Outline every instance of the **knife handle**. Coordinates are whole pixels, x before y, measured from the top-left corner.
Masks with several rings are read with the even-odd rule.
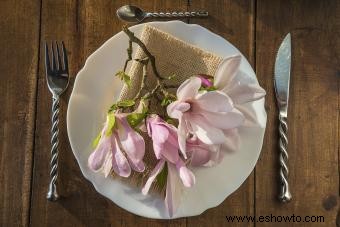
[[[283,116],[280,113],[279,118],[279,141],[280,157],[279,155],[280,163],[280,184],[281,190],[279,196],[279,200],[283,202],[289,202],[292,198],[292,196],[289,189],[288,178],[289,171],[288,170],[288,154],[287,150],[288,148],[288,144],[287,131],[288,133],[287,117]]]

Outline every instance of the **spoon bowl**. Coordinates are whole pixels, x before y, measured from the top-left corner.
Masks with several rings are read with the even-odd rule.
[[[146,18],[147,14],[140,8],[135,6],[129,5],[124,5],[117,10],[117,16],[122,20],[133,23],[136,22],[140,22],[144,20]]]

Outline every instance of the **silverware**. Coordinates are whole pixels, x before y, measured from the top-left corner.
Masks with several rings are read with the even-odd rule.
[[[291,65],[291,36],[289,32],[282,42],[280,46],[276,57],[274,77],[274,83],[276,95],[277,103],[279,110],[279,131],[280,165],[280,176],[281,190],[279,195],[279,199],[283,202],[289,202],[292,198],[289,188],[288,179],[289,170],[288,172],[288,150],[287,152],[288,145],[287,130],[288,132],[287,117],[288,110],[289,90],[290,77]]]
[[[63,42],[61,42],[61,47],[55,40],[50,47],[50,51],[47,43],[45,43],[45,60],[46,78],[49,90],[52,94],[52,122],[51,135],[52,133],[51,141],[52,149],[51,147],[50,176],[50,182],[48,191],[47,195],[47,199],[51,201],[56,201],[59,196],[57,192],[56,182],[58,175],[58,158],[59,130],[58,126],[59,120],[58,116],[59,112],[59,98],[61,94],[65,91],[68,86],[69,82],[69,77],[68,66],[67,53]],[[50,54],[51,56],[52,62],[50,62]]]
[[[142,22],[144,19],[153,17],[154,18],[174,18],[193,17],[206,17],[208,16],[208,12],[204,11],[192,12],[148,12],[143,11],[141,8],[135,6],[129,5],[124,5],[117,10],[117,16],[122,20],[127,22],[134,23]]]

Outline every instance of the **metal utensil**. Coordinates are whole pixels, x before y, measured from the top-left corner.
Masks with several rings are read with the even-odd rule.
[[[282,42],[280,46],[276,57],[274,77],[274,83],[276,94],[277,103],[279,110],[279,131],[280,139],[279,137],[280,159],[280,176],[281,190],[279,195],[279,199],[283,202],[287,202],[291,200],[292,196],[289,189],[288,178],[288,173],[289,173],[287,164],[288,160],[288,150],[287,152],[288,145],[287,130],[288,132],[287,117],[288,110],[289,90],[290,77],[291,65],[291,36],[289,32]]]
[[[192,12],[148,12],[143,11],[141,8],[135,6],[129,5],[124,5],[117,10],[117,16],[122,20],[127,22],[134,23],[142,22],[144,19],[153,17],[154,18],[174,18],[193,17],[206,17],[208,16],[208,12],[204,11]]]
[[[56,184],[58,173],[58,158],[59,130],[58,126],[59,120],[58,116],[59,112],[59,98],[61,94],[65,91],[68,86],[69,82],[69,77],[68,66],[67,53],[63,42],[61,42],[61,46],[56,42],[52,42],[50,49],[50,51],[47,43],[45,43],[45,60],[46,78],[49,90],[52,94],[52,126],[51,131],[52,135],[51,140],[52,149],[51,147],[50,176],[50,182],[48,191],[47,195],[47,199],[51,201],[56,201],[59,196],[57,192]],[[50,62],[50,56],[51,54],[52,62]]]

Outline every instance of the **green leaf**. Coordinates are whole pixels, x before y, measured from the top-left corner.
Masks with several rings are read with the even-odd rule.
[[[109,108],[108,113],[110,113],[118,109],[118,108],[117,104],[114,104]]]
[[[148,101],[142,98],[140,101],[139,105],[136,111],[134,112],[140,112],[144,114],[147,114],[148,112],[148,104],[146,102]],[[142,109],[140,111],[140,105]]]
[[[202,87],[198,90],[201,91],[213,91],[217,90],[217,88],[213,86],[209,86],[211,87]]]
[[[93,141],[92,144],[93,149],[95,149],[98,145],[99,142],[101,138],[101,132],[100,132]]]
[[[148,109],[146,105],[143,105],[142,113],[146,115],[148,114]]]
[[[119,71],[114,75],[116,76],[122,80],[123,80],[123,78],[126,73],[123,71]]]
[[[115,117],[114,112],[113,114],[112,112],[108,114],[108,125],[106,133],[106,136],[110,136],[112,133],[112,129],[114,128],[116,120]]]
[[[124,83],[126,84],[129,89],[131,86],[131,80],[129,76],[125,74],[123,78]]]
[[[165,96],[161,103],[161,106],[167,106],[172,103],[172,102],[176,100],[176,97],[174,95],[170,94],[166,96]]]
[[[119,71],[114,75],[116,76],[122,81],[130,88],[131,84],[131,80],[129,75],[128,75],[123,71]]]
[[[133,100],[129,100],[129,99],[127,100],[123,100],[118,102],[117,105],[119,107],[124,107],[122,108],[134,106],[135,105],[135,101]]]
[[[163,168],[161,172],[157,175],[156,180],[156,186],[160,188],[161,189],[163,189],[166,185],[168,173],[168,168],[167,163],[165,163]]]
[[[170,118],[169,118],[165,121],[168,123],[176,126],[176,121],[174,119]]]
[[[134,128],[138,126],[145,118],[146,117],[146,113],[132,113],[127,116],[127,120],[131,127]]]
[[[178,75],[175,74],[173,74],[166,79],[170,80],[172,80]]]
[[[172,102],[170,100],[165,97],[162,101],[161,103],[161,107],[162,105],[163,107],[168,105]]]

